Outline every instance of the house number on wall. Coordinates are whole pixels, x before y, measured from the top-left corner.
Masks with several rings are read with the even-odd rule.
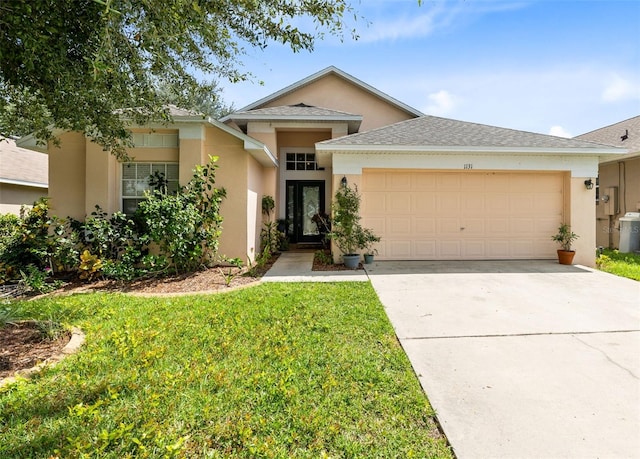
[[[464,168],[465,170],[468,169],[473,169],[473,164],[467,163],[468,164],[464,164]]]

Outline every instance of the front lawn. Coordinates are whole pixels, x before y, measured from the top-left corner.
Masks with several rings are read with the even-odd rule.
[[[605,249],[603,251],[596,260],[596,264],[600,270],[624,277],[640,281],[640,254],[621,253],[617,250]]]
[[[43,457],[278,457],[452,457],[435,425],[434,415],[370,284],[360,283],[316,284],[280,284],[272,283],[220,295],[142,298],[115,294],[95,294],[43,299],[15,304],[20,313],[37,318],[52,318],[82,327],[87,336],[84,349],[28,382],[22,381],[0,389],[0,457],[22,458]]]

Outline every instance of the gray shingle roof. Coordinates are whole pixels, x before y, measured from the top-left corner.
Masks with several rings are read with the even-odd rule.
[[[624,148],[629,150],[630,153],[640,152],[640,115],[587,133],[575,137],[575,139],[585,140]],[[623,140],[625,134],[627,138]]]
[[[45,187],[48,185],[48,156],[45,154],[18,147],[13,139],[0,137],[0,182],[8,182],[12,183],[19,182],[36,186]]]
[[[609,147],[584,140],[564,138],[541,134],[461,121],[431,116],[423,116],[369,131],[321,142],[325,146],[397,146],[473,148],[538,148],[542,149],[573,148],[595,149]]]
[[[278,117],[323,117],[340,118],[361,117],[360,115],[319,107],[302,104],[292,105],[263,108],[252,110],[232,113],[229,117],[233,119],[249,117],[267,117],[271,116]]]

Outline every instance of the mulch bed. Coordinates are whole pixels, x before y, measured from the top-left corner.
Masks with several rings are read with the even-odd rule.
[[[0,379],[13,375],[16,371],[31,368],[55,355],[60,353],[69,341],[71,334],[67,332],[62,332],[57,339],[51,340],[45,338],[34,321],[25,321],[23,322],[9,323],[0,329]]]

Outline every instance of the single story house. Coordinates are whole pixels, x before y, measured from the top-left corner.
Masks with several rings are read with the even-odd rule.
[[[228,256],[252,260],[259,249],[259,235],[262,224],[261,200],[266,194],[275,197],[277,218],[286,219],[289,238],[294,242],[314,242],[320,237],[312,218],[317,212],[330,212],[331,197],[343,181],[357,187],[362,196],[363,225],[373,228],[383,240],[377,246],[381,260],[546,259],[556,258],[552,236],[561,222],[567,222],[578,235],[576,263],[593,266],[595,242],[595,190],[586,188],[585,181],[596,180],[600,159],[625,152],[618,148],[577,139],[567,139],[425,115],[335,67],[329,67],[218,120],[206,119],[186,111],[174,110],[172,126],[132,126],[135,147],[128,151],[134,162],[122,163],[80,133],[60,133],[61,148],[49,145],[49,190],[54,214],[82,218],[98,205],[108,212],[131,210],[142,197],[150,174],[158,169],[177,185],[187,182],[195,165],[206,163],[209,155],[219,156],[217,183],[228,191],[221,210],[224,218],[220,252]]]
[[[625,155],[602,156],[600,160],[596,197],[596,244],[601,247],[618,248],[620,240],[620,219],[628,212],[640,212],[640,115],[578,136],[575,139],[591,141],[623,148],[630,152]]]
[[[15,138],[4,138],[0,136],[0,214],[12,213],[19,216],[22,205],[29,206],[42,197],[46,197],[48,193],[48,158],[46,154],[17,146]]]

